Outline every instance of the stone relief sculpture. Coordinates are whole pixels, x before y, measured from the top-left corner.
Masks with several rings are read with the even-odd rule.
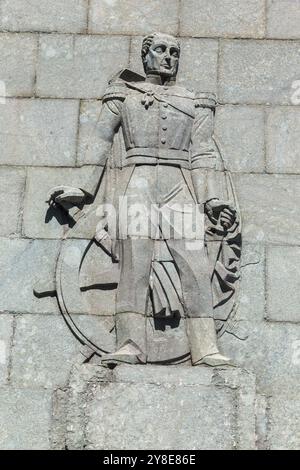
[[[230,359],[220,354],[216,338],[229,329],[235,311],[241,249],[240,219],[238,205],[229,172],[225,168],[218,146],[213,137],[213,128],[216,99],[212,93],[191,91],[175,84],[180,58],[180,44],[176,38],[162,33],[154,33],[144,38],[142,45],[142,55],[145,77],[126,69],[117,74],[109,83],[103,98],[101,112],[95,129],[98,145],[92,149],[97,156],[97,167],[87,182],[83,181],[79,188],[61,186],[51,189],[50,202],[52,208],[68,210],[76,223],[70,230],[58,258],[55,284],[50,290],[56,291],[60,308],[71,329],[91,353],[101,357],[101,363],[111,366],[121,363],[141,364],[149,362],[149,335],[147,331],[148,317],[157,321],[184,322],[189,349],[184,351],[175,345],[173,357],[157,357],[157,363],[178,363],[191,358],[192,365],[204,364],[214,366],[228,364]],[[115,323],[116,346],[114,352],[94,343],[83,331],[72,312],[85,312],[83,294],[96,291],[106,295],[110,291],[116,298],[114,317]],[[79,256],[70,248],[78,239],[87,239]],[[102,308],[96,300],[93,313]],[[89,267],[84,267],[90,255]]]

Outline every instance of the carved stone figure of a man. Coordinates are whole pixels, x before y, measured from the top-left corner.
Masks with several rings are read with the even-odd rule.
[[[98,169],[87,186],[80,188],[61,187],[52,189],[52,200],[61,205],[84,203],[86,197],[94,197],[116,133],[121,126],[127,155],[122,166],[127,169],[124,191],[128,207],[128,229],[126,237],[119,237],[120,281],[118,286],[115,318],[116,322],[117,348],[116,352],[103,357],[103,362],[147,363],[146,324],[146,314],[152,263],[153,259],[163,255],[160,249],[163,242],[171,254],[181,280],[185,315],[193,365],[204,363],[210,365],[228,364],[228,359],[219,352],[214,322],[211,283],[211,272],[205,247],[203,229],[195,236],[187,234],[180,237],[170,231],[166,233],[160,222],[149,230],[153,221],[148,220],[151,204],[160,209],[167,207],[172,216],[178,211],[184,214],[186,206],[206,215],[211,222],[228,231],[236,221],[236,211],[225,199],[217,181],[215,168],[216,150],[212,137],[215,101],[214,95],[207,93],[196,94],[176,84],[180,53],[180,45],[177,39],[165,34],[155,33],[144,38],[142,46],[142,57],[146,78],[128,72],[120,74],[111,81],[103,97],[103,104],[97,128],[101,142],[98,158]],[[141,202],[146,208],[146,221],[142,228],[136,226],[130,208]],[[199,241],[199,245],[189,245],[195,238]]]

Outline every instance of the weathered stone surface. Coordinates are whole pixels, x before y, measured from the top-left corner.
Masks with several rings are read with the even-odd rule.
[[[260,104],[264,103],[279,104],[289,104],[293,93],[292,85],[294,81],[299,80],[300,71],[299,54],[299,45],[296,43],[280,41],[234,41],[226,40],[221,42],[219,98],[222,102],[243,104],[244,103]]]
[[[52,31],[76,33],[84,32],[87,25],[87,4],[86,0],[64,0],[60,3],[58,8],[57,2],[46,0],[30,0],[25,2],[22,0],[3,0],[1,3],[1,14],[0,25],[1,29],[12,31]]]
[[[165,0],[163,3],[159,0],[152,0],[151,3],[144,0],[128,0],[125,2],[121,0],[107,0],[103,1],[95,0],[91,0],[90,5],[89,31],[93,33],[110,34],[141,34],[145,35],[154,31],[161,31],[171,34],[176,34],[178,27],[178,20],[179,0]]]
[[[299,275],[300,247],[278,246],[271,247],[267,249],[267,318],[276,321],[291,321],[300,322],[300,314],[299,310],[300,296],[300,282]]]
[[[79,107],[77,101],[47,100],[7,99],[5,106],[1,107],[0,122],[2,136],[0,144],[0,150],[1,154],[0,161],[5,164],[26,165],[42,165],[71,166],[75,163],[77,128]]]
[[[51,422],[51,393],[45,390],[19,389],[14,389],[10,387],[0,388],[0,414],[1,418],[0,439],[0,449],[5,450],[44,450],[49,449],[49,433]]]
[[[219,379],[215,376],[215,370],[209,367],[193,368],[186,368],[181,366],[175,367],[154,366],[152,365],[147,366],[147,370],[138,366],[133,368],[132,366],[123,364],[122,366],[115,369],[113,374],[117,383],[126,383],[147,384],[152,373],[152,383],[158,386],[161,385],[167,385],[171,386],[177,385],[181,386],[196,385],[209,386]],[[176,374],[176,370],[180,371],[180,374]]]
[[[216,92],[217,86],[217,71],[218,49],[218,41],[211,39],[181,39],[181,54],[178,78],[178,84],[188,88],[192,88],[197,92],[201,92],[205,91]]]
[[[86,36],[82,35],[78,36],[61,35],[44,35],[40,40],[37,81],[37,92],[39,96],[50,97],[77,98],[97,98],[101,97],[107,85],[109,79],[122,68],[128,66],[129,50],[129,38]]]
[[[102,368],[84,365],[73,371],[70,383],[70,390],[66,407],[67,444],[69,448],[108,449],[174,449],[178,448],[195,449],[208,449],[253,448],[255,440],[254,412],[255,385],[252,375],[234,368],[214,369],[204,367],[190,368],[155,366],[119,366],[111,373]],[[179,429],[173,424],[178,422]]]
[[[24,212],[24,231],[26,235],[31,238],[61,238],[62,234],[68,229],[68,219],[63,211],[50,209],[46,201],[49,190],[55,186],[59,186],[63,184],[78,187],[82,187],[88,179],[90,175],[95,169],[91,166],[88,166],[76,169],[66,168],[62,169],[56,168],[32,168],[28,170],[28,174]]]
[[[261,108],[252,106],[228,106],[219,106],[216,111],[215,136],[221,148],[222,154],[227,166],[231,171],[244,172],[252,172],[256,173],[263,172],[265,167],[264,145],[264,112]]]
[[[229,0],[225,1],[219,0],[184,0],[181,4],[181,14],[180,31],[181,35],[206,37],[207,36],[240,37],[262,37],[264,34],[264,0],[251,0],[246,2],[242,2],[238,0]]]
[[[9,370],[8,371],[9,363],[11,346],[13,331],[13,320],[12,316],[4,314],[0,314],[0,381],[1,385],[6,383],[8,378]]]
[[[1,200],[0,209],[0,236],[6,236],[13,235],[20,230],[20,221],[23,193],[25,185],[25,173],[24,169],[0,168],[0,202]]]
[[[155,320],[151,317],[148,318],[147,341],[147,347],[148,361],[153,362],[166,361],[177,358],[176,362],[180,363],[184,360],[187,366],[191,365],[189,353],[190,352],[190,348],[186,331],[186,326],[184,318],[179,322],[166,319],[159,319]]]
[[[54,269],[58,247],[58,242],[45,240],[6,239],[2,238],[0,242],[0,311],[4,311],[24,313],[57,313],[58,309],[55,298],[48,297],[39,299],[33,296],[33,289],[36,283],[42,279],[47,286],[47,279],[49,285],[52,286],[53,280]]]
[[[300,193],[300,180],[297,176],[279,175],[241,175],[235,174],[234,179],[236,186],[244,224],[243,227],[243,238],[251,243],[264,241],[285,244],[298,244],[300,239],[300,220],[297,200],[298,201]]]
[[[248,339],[242,341],[229,334],[224,334],[220,340],[220,345],[222,352],[232,358],[233,362],[240,367],[244,367],[248,370],[254,373],[257,378],[258,390],[259,393],[275,395],[279,393],[283,393],[287,396],[299,391],[300,346],[300,330],[299,325],[284,323],[258,322],[242,322],[249,335]]]
[[[269,431],[268,438],[271,450],[300,450],[300,425],[299,421],[300,405],[299,394],[294,394],[287,397],[286,394],[282,394],[269,399]]]
[[[67,378],[68,373],[71,368],[73,359],[77,349],[79,349],[79,344],[70,332],[61,316],[37,315],[29,315],[17,318],[15,338],[15,343],[12,356],[12,365],[11,382],[14,386],[18,385],[23,387],[36,388],[40,387],[47,388],[52,388],[59,385],[63,385]]]
[[[77,362],[79,363],[84,361],[84,356],[75,356],[80,351],[81,345],[68,328],[61,316],[37,315],[20,316],[17,320],[15,338],[15,345],[13,349],[11,380],[13,384],[24,387],[42,388],[51,388],[64,385],[67,379],[73,364]],[[111,319],[102,319],[85,315],[75,319],[78,325],[87,335],[90,339],[99,343],[105,348],[113,348],[113,342],[108,339],[112,323]]]
[[[300,20],[300,0],[267,0],[267,36],[273,38],[288,38],[292,39],[296,38],[300,38],[299,26]]]
[[[257,450],[265,450],[270,448],[267,441],[268,428],[269,424],[268,419],[268,398],[266,395],[258,393],[256,397],[255,413],[256,425],[256,444]]]
[[[119,279],[119,264],[112,264],[111,259],[96,243],[91,244],[91,237],[87,240],[77,240],[71,239],[64,242],[61,253],[61,258],[63,261],[60,268],[60,284],[64,299],[64,306],[69,313],[81,313],[102,316],[115,314],[116,284]],[[84,259],[81,265],[81,263],[84,255]],[[80,275],[78,276],[80,266]],[[107,282],[107,288],[104,287]],[[95,289],[98,284],[99,288]],[[99,287],[102,283],[103,287]],[[77,316],[74,320],[76,324],[76,320]],[[89,247],[89,249],[85,251]]]
[[[96,125],[100,114],[101,108],[101,101],[93,101],[82,101],[80,109],[80,116],[79,123],[80,121],[77,155],[77,162],[79,165],[88,164],[98,164],[98,153],[97,151],[100,144],[98,135],[96,131]]]
[[[2,33],[0,36],[0,64],[1,74],[0,78],[1,82],[1,96],[31,96],[34,90],[34,86],[36,69],[37,40],[36,36],[29,34],[6,34]]]
[[[241,282],[238,300],[239,305],[237,318],[240,320],[257,321],[263,320],[265,313],[265,250],[262,245],[250,244],[244,244],[242,249],[241,270]]]
[[[267,169],[269,172],[280,173],[300,173],[300,135],[299,131],[300,125],[300,108],[291,106],[289,107],[279,107],[268,110],[267,115],[266,138],[267,152]]]

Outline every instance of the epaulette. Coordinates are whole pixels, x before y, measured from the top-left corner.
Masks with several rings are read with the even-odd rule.
[[[204,107],[213,109],[216,107],[217,103],[216,96],[214,93],[207,92],[203,92],[201,93],[197,93],[195,96],[195,107]]]
[[[103,98],[103,102],[113,99],[119,99],[123,100],[126,98],[127,94],[127,89],[126,84],[124,81],[120,80],[121,81],[117,80],[109,84],[105,91]]]
[[[128,69],[122,69],[109,80],[108,85],[103,97],[103,101],[107,101],[107,100],[115,98],[125,100],[127,93],[127,82],[135,82],[144,81],[145,79],[144,77]]]

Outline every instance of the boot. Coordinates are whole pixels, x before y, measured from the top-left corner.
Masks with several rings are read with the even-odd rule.
[[[217,344],[217,338],[215,329],[214,318],[195,318],[186,318],[187,326],[187,332],[190,345],[192,366],[203,364],[211,366],[227,365],[231,365],[230,359],[220,353]]]
[[[103,356],[101,362],[104,365],[113,366],[121,363],[134,364],[142,364],[146,363],[146,317],[142,314],[130,312],[124,312],[115,314],[116,326],[116,330],[117,348],[115,352]]]

